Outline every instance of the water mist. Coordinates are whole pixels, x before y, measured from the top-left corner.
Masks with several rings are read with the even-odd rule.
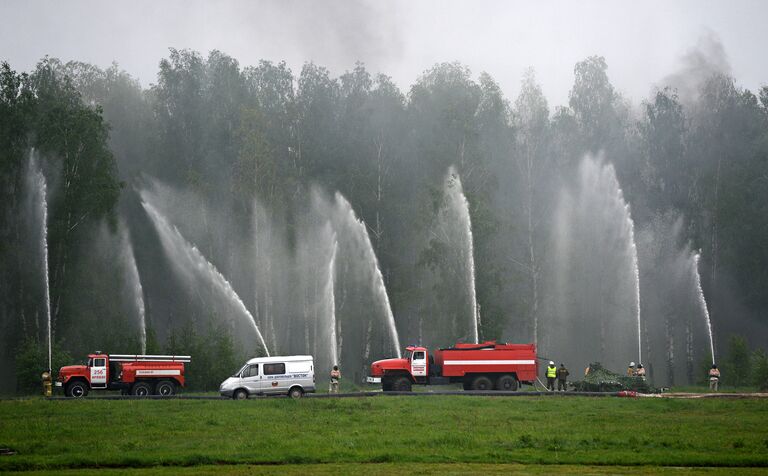
[[[574,182],[563,189],[556,211],[554,235],[555,241],[552,265],[555,272],[555,285],[554,293],[556,309],[548,315],[542,332],[547,336],[542,351],[554,357],[582,366],[598,360],[608,367],[624,366],[630,361],[640,361],[642,357],[642,329],[640,305],[640,278],[637,246],[633,219],[612,165],[587,155],[580,164]]]
[[[142,205],[150,217],[158,232],[165,250],[178,270],[188,277],[195,275],[199,276],[213,285],[215,289],[233,305],[245,319],[256,335],[260,345],[268,356],[270,355],[265,341],[252,314],[248,310],[227,279],[219,272],[215,266],[206,259],[198,249],[184,238],[176,227],[170,224],[154,206],[149,203],[149,195],[145,192],[141,192],[142,200]]]
[[[341,193],[337,192],[335,196],[335,228],[342,228],[351,235],[345,237],[358,248],[359,257],[364,260],[359,263],[367,267],[367,273],[371,280],[371,286],[378,302],[384,314],[385,323],[388,333],[392,351],[400,358],[401,354],[399,337],[386,287],[383,276],[366,227],[365,223],[358,219],[351,205]],[[366,332],[366,342],[370,340],[370,333]]]
[[[464,261],[464,272],[470,304],[469,320],[471,339],[475,343],[479,342],[478,315],[478,307],[476,294],[474,250],[474,244],[471,219],[468,201],[464,193],[461,180],[455,168],[451,165],[445,183],[446,206],[455,218],[460,229],[461,237],[460,244],[462,257]]]
[[[50,298],[49,267],[48,238],[47,234],[48,228],[47,182],[40,168],[36,154],[33,148],[30,153],[29,173],[30,173],[30,183],[36,196],[37,213],[40,226],[40,249],[42,260],[41,264],[43,272],[44,282],[45,304],[47,329],[48,363],[47,370],[52,371],[52,322]]]
[[[144,295],[139,273],[129,232],[125,224],[121,222],[121,247],[128,285],[137,316],[140,335],[141,353],[146,354],[146,341],[147,335],[145,309]]]
[[[692,266],[692,273],[697,293],[698,302],[700,306],[703,315],[705,319],[706,327],[708,333],[712,364],[714,365],[716,361],[715,356],[713,334],[711,321],[707,303],[705,297],[701,283],[699,268],[700,253],[696,253],[693,255]]]

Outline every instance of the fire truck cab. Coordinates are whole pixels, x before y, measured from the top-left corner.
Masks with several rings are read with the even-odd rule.
[[[66,396],[77,398],[85,397],[92,390],[120,390],[123,395],[148,396],[149,395],[170,396],[175,394],[178,388],[185,386],[184,364],[191,361],[190,356],[105,354],[98,352],[89,355],[86,365],[74,365],[61,367],[55,386],[63,389]]]

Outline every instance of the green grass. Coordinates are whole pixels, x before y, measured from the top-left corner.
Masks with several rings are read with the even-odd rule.
[[[680,467],[639,466],[552,465],[538,465],[509,463],[493,464],[471,463],[410,463],[406,465],[395,463],[328,463],[323,464],[249,465],[228,465],[224,464],[183,467],[113,468],[55,470],[56,475],[88,476],[115,475],[127,474],[136,475],[204,475],[215,476],[224,474],[233,475],[337,475],[341,474],[374,476],[399,474],[437,475],[442,476],[476,474],[489,475],[549,475],[553,474],[626,475],[647,475],[670,474],[681,476],[699,474],[733,476],[756,474],[755,468],[709,467],[684,468]],[[29,476],[36,474],[48,474],[52,471],[40,471],[11,473]]]
[[[420,463],[426,471],[444,472],[441,464],[457,470],[465,465],[522,464],[522,472],[536,472],[539,465],[584,465],[614,468],[608,472],[626,472],[613,465],[638,467],[638,473],[658,472],[660,466],[720,467],[768,467],[768,401],[755,399],[692,400],[565,397],[561,398],[440,396],[436,397],[384,397],[345,399],[263,399],[244,401],[206,401],[184,400],[154,401],[48,401],[40,399],[0,401],[0,447],[11,447],[19,454],[0,457],[0,470],[107,469],[143,468],[205,474],[210,468],[238,473],[246,466],[221,466],[255,464],[267,473],[283,469],[290,473],[341,465],[339,472],[358,472],[361,463],[370,474],[385,474],[398,465]],[[467,466],[485,472],[484,466]]]

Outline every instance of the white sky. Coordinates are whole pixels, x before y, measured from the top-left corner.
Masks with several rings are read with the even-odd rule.
[[[696,45],[700,36],[715,34],[722,42],[737,84],[753,90],[768,83],[768,26],[768,2],[762,0],[726,1],[699,0],[695,1],[455,1],[381,0],[376,2],[271,0],[267,1],[219,1],[135,0],[123,2],[66,0],[0,0],[0,59],[9,61],[15,70],[30,70],[43,55],[89,62],[104,67],[114,61],[146,85],[155,82],[157,64],[170,47],[195,49],[204,53],[217,48],[236,58],[242,66],[256,64],[259,59],[285,60],[297,75],[303,63],[310,60],[327,67],[336,75],[353,67],[355,60],[362,60],[370,71],[388,73],[405,91],[421,73],[437,62],[459,61],[470,67],[475,77],[485,70],[500,83],[508,99],[516,96],[523,71],[532,66],[552,105],[566,104],[568,92],[573,82],[574,63],[594,54],[606,56],[609,77],[618,90],[636,102],[647,97],[653,85],[679,68],[681,56]]]

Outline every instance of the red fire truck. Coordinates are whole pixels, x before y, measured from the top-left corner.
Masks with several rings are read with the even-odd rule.
[[[535,344],[497,344],[494,340],[477,344],[458,343],[453,347],[430,351],[426,347],[416,346],[408,346],[404,358],[375,361],[371,366],[371,376],[366,380],[370,383],[381,383],[384,391],[411,391],[413,384],[434,385],[443,385],[451,383],[462,383],[465,390],[493,390],[516,391],[521,383],[533,384],[537,377],[537,357]]]
[[[60,370],[55,386],[64,388],[65,396],[79,398],[84,397],[92,390],[119,390],[125,395],[146,396],[150,395],[173,396],[179,387],[185,386],[184,364],[191,361],[191,356],[104,354],[98,352],[89,355],[87,365],[64,366]]]

